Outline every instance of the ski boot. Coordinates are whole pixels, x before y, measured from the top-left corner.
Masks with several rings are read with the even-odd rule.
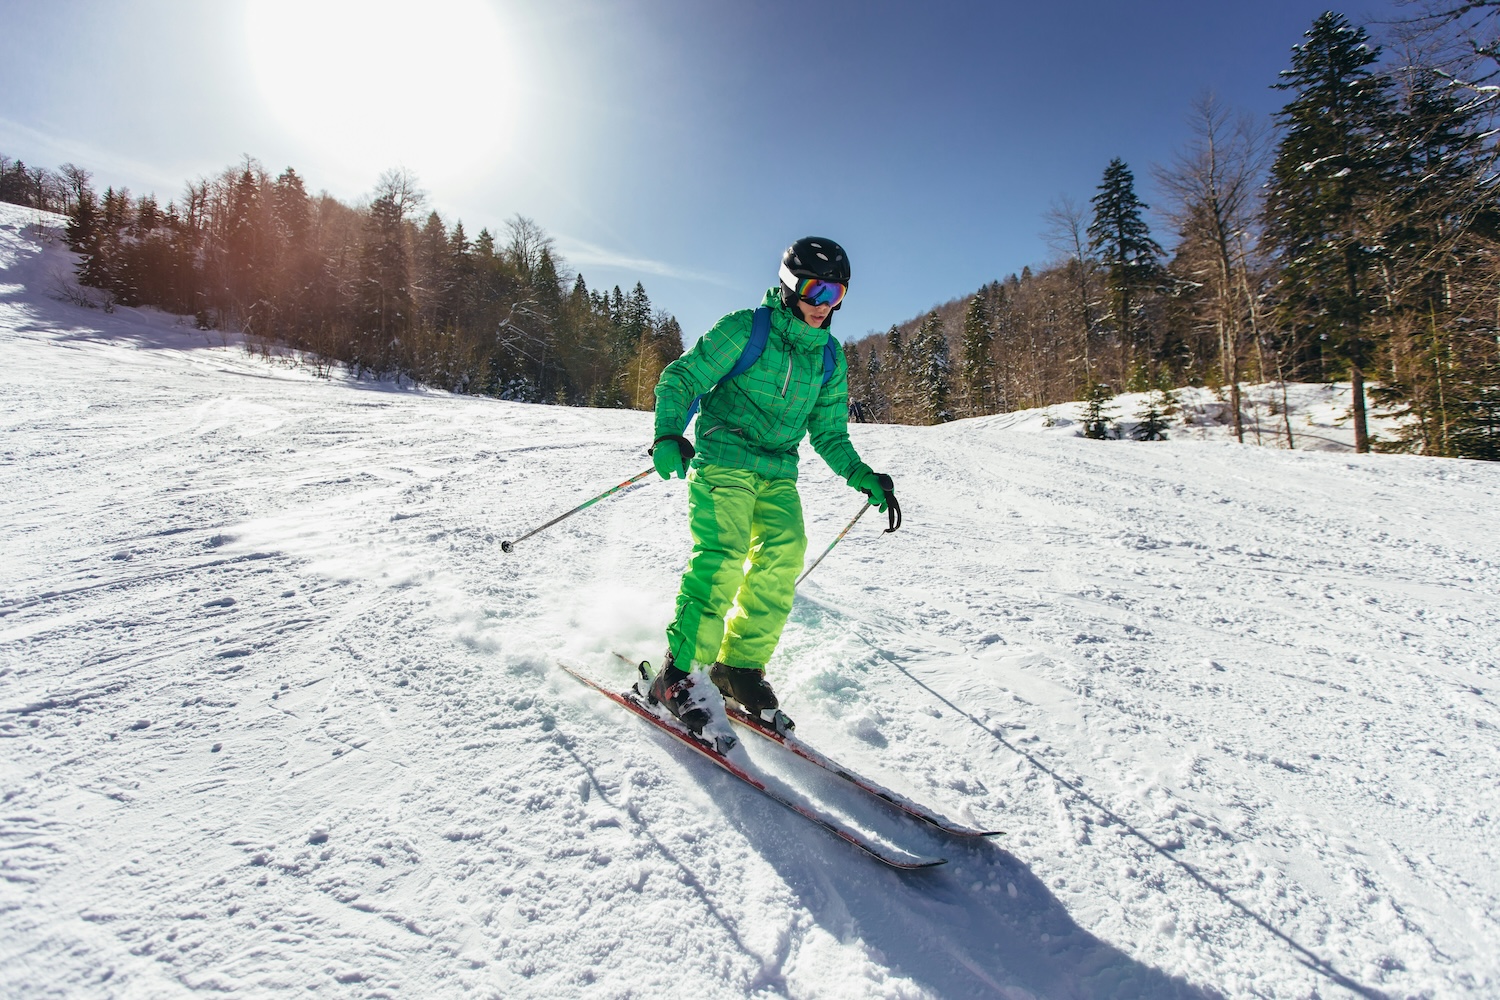
[[[710,678],[725,698],[736,702],[750,715],[772,726],[782,735],[794,728],[794,723],[784,712],[780,711],[777,696],[765,677],[764,670],[732,667],[721,662],[715,662],[710,669]]]
[[[712,697],[700,688],[701,678],[676,666],[674,658],[669,652],[664,660],[662,668],[652,680],[644,695],[650,704],[664,706],[670,714],[697,736],[707,738],[705,732],[714,721]],[[716,730],[725,730],[728,726],[722,725],[711,727]]]

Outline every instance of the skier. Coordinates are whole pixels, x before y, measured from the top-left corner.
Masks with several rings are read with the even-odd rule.
[[[847,368],[842,348],[827,330],[848,288],[851,270],[844,250],[831,239],[808,237],[796,241],[782,256],[779,287],[768,289],[760,310],[741,310],[723,317],[685,354],[664,369],[656,388],[653,464],[662,478],[687,478],[693,548],[667,632],[668,651],[648,694],[696,734],[723,723],[721,695],[783,730],[791,727],[764,672],[792,608],[794,584],[802,565],[807,541],[796,483],[799,443],[808,435],[816,451],[838,475],[898,524],[891,478],[872,471],[854,450],[847,431]],[[701,395],[694,446],[682,434]],[[765,344],[755,356],[757,321]]]

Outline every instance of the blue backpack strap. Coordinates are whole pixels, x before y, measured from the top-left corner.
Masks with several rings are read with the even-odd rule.
[[[836,369],[837,353],[835,337],[830,333],[824,347],[822,385],[826,386],[832,378]]]
[[[770,330],[770,308],[762,306],[756,309],[753,317],[751,334],[746,346],[737,362],[731,369],[717,384],[721,385],[749,370],[763,353],[768,342]]]
[[[763,353],[768,342],[770,330],[770,308],[763,306],[756,309],[754,313],[750,338],[738,359],[729,372],[716,383],[715,388],[748,371]],[[688,410],[685,424],[691,421],[698,410],[703,393],[692,400]],[[828,348],[825,348],[825,384],[831,375]]]

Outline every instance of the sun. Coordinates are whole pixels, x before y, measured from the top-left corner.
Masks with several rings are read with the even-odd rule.
[[[496,12],[482,0],[426,0],[418,5],[396,0],[250,0],[247,6],[247,39],[255,77],[269,108],[281,123],[317,155],[373,178],[385,168],[407,165],[428,181],[464,173],[494,156],[515,128],[514,59]]]

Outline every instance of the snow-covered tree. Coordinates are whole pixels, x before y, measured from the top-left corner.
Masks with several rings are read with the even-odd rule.
[[[1110,438],[1110,427],[1114,422],[1113,390],[1108,384],[1096,383],[1090,387],[1084,399],[1081,420],[1083,426],[1082,437],[1101,440]]]
[[[965,414],[972,416],[993,412],[996,391],[993,346],[994,337],[988,313],[986,297],[982,291],[972,297],[965,315],[962,333],[962,383],[965,400]]]
[[[953,380],[949,349],[941,320],[935,312],[929,314],[920,327],[914,344],[908,349],[906,357],[912,381],[913,404],[919,409],[923,423],[942,423],[954,419],[951,402]]]
[[[1382,305],[1375,272],[1386,255],[1384,200],[1392,192],[1396,149],[1389,136],[1396,123],[1391,79],[1377,69],[1381,48],[1371,43],[1367,32],[1331,11],[1320,16],[1293,50],[1292,65],[1276,86],[1294,95],[1276,116],[1282,131],[1267,187],[1264,238],[1279,267],[1277,294],[1282,322],[1305,330],[1309,344],[1326,344],[1352,381],[1354,426],[1357,451],[1370,451],[1364,381],[1376,353],[1372,319]]]

